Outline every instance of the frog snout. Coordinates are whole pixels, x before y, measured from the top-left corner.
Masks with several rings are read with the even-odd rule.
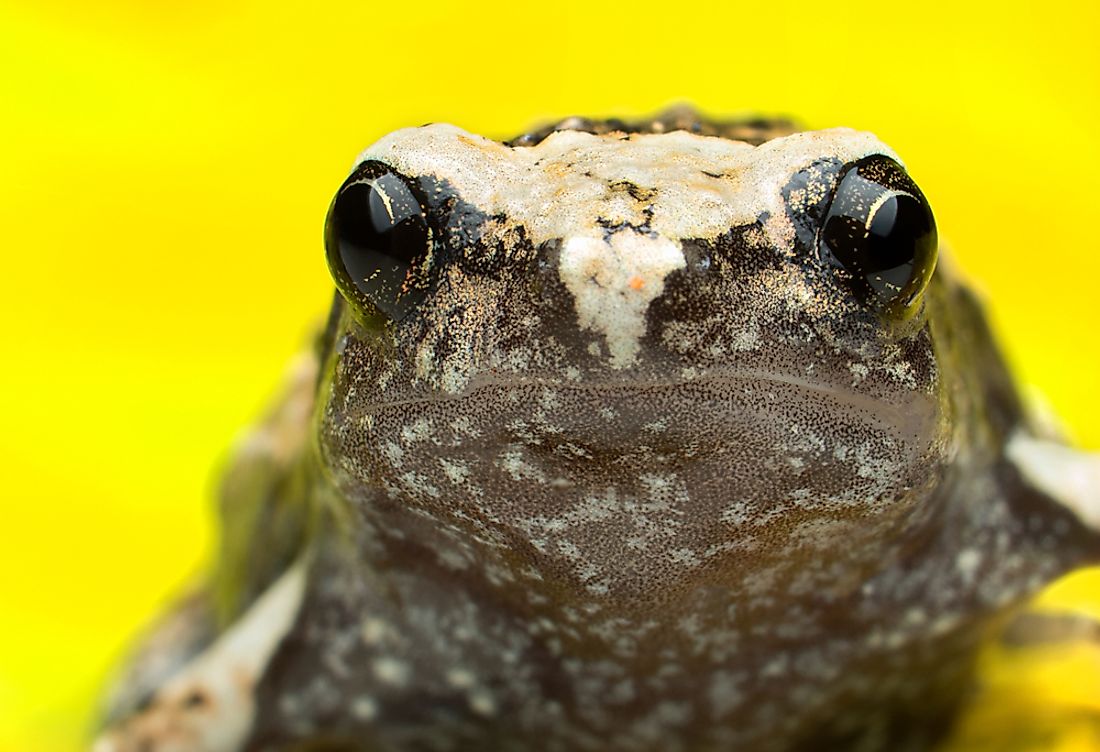
[[[674,271],[686,267],[685,259],[679,241],[631,227],[624,227],[599,236],[579,235],[566,238],[561,243],[558,270],[560,279],[573,298],[578,326],[599,333],[604,337],[611,367],[620,369],[635,363],[640,347],[640,341],[646,330],[646,313],[650,305],[664,290],[666,277]]]

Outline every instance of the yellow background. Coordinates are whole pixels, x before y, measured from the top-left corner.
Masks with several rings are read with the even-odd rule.
[[[1098,310],[1097,178],[1100,172],[1100,24],[1095,2],[973,4],[916,0],[789,3],[518,2],[473,4],[412,1],[284,4],[234,1],[0,0],[0,309],[4,323],[4,367],[0,371],[2,514],[0,518],[0,751],[52,752],[79,748],[99,681],[133,632],[200,564],[212,539],[208,501],[213,467],[274,387],[282,366],[327,304],[330,291],[319,238],[326,205],[358,150],[393,127],[445,120],[488,135],[507,136],[546,118],[575,114],[644,114],[672,102],[690,101],[713,113],[790,113],[814,127],[849,125],[873,131],[900,152],[936,209],[939,226],[963,269],[980,284],[1023,382],[1041,390],[1081,443],[1100,449]],[[1095,711],[1100,701],[1064,671],[1049,686]],[[1097,604],[1096,587],[1079,577],[1048,598]]]

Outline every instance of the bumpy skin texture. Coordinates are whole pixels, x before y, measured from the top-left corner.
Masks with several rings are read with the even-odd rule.
[[[1094,522],[1076,506],[1033,484],[1004,448],[1032,430],[970,292],[941,267],[912,316],[890,322],[860,300],[816,250],[820,218],[845,164],[888,149],[867,135],[842,130],[798,134],[785,122],[709,123],[681,110],[643,124],[573,120],[498,145],[442,125],[399,131],[364,153],[417,182],[435,233],[426,296],[409,316],[390,322],[338,298],[316,359],[301,366],[287,397],[230,472],[223,506],[232,524],[215,584],[172,664],[177,674],[139,662],[129,688],[147,699],[136,711],[122,704],[97,750],[676,750],[925,749],[941,734],[967,685],[976,647],[1026,595],[1100,551]],[[216,719],[220,707],[236,708],[237,726]]]

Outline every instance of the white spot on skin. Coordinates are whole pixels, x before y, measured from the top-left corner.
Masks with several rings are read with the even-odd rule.
[[[928,618],[927,613],[922,608],[914,607],[905,613],[905,622],[918,627],[926,622]]]
[[[290,629],[301,604],[305,586],[305,564],[299,561],[278,579],[255,603],[243,617],[211,646],[166,682],[157,693],[150,707],[107,731],[96,741],[92,752],[133,752],[150,749],[160,752],[235,752],[243,745],[255,713],[254,686],[280,641]]]
[[[559,395],[556,391],[549,389],[543,389],[539,396],[539,404],[542,409],[552,412],[558,410],[561,406],[561,399]]]
[[[481,430],[474,426],[472,420],[467,416],[460,416],[451,422],[450,426],[452,431],[456,436],[476,439],[481,436]]]
[[[402,428],[401,435],[403,443],[412,444],[429,439],[432,434],[432,424],[427,418],[419,418],[414,422]]]
[[[731,674],[727,672],[717,672],[712,676],[708,692],[708,697],[713,715],[720,718],[739,707],[745,697],[739,687],[746,677],[742,674]]]
[[[474,686],[476,682],[476,678],[474,674],[466,669],[457,668],[446,671],[446,679],[449,685],[457,689],[468,689]]]
[[[436,551],[436,555],[440,563],[454,570],[463,570],[468,568],[471,564],[470,559],[463,553],[457,550],[450,548],[444,548]]]
[[[629,230],[614,233],[608,243],[601,237],[571,236],[564,243],[560,254],[559,276],[573,296],[580,326],[604,334],[613,367],[621,368],[632,364],[639,349],[639,340],[645,332],[645,313],[650,303],[664,291],[664,279],[670,272],[686,267],[686,262],[678,242],[661,237],[651,237]]]
[[[488,717],[494,715],[496,711],[496,704],[492,696],[486,690],[478,690],[471,693],[468,698],[469,706],[472,711],[479,715]]]
[[[570,560],[579,561],[583,558],[581,553],[575,544],[567,540],[561,540],[556,543],[557,551]]]
[[[389,627],[383,620],[374,618],[369,618],[364,621],[361,630],[361,637],[364,643],[368,645],[378,645],[385,639],[389,632]]]
[[[681,548],[669,552],[669,558],[675,563],[680,564],[688,568],[695,568],[701,563],[697,555],[691,549]]]
[[[442,494],[441,490],[429,482],[428,478],[424,474],[413,472],[408,472],[401,475],[398,479],[401,483],[403,488],[411,494],[415,496],[427,496],[433,498],[439,498]]]
[[[1036,438],[1018,431],[1010,440],[1006,448],[1006,455],[1017,467],[1025,479],[1074,514],[1086,526],[1100,533],[1100,455],[1085,453],[1055,442]]]
[[[391,657],[384,657],[373,660],[372,669],[374,674],[381,682],[395,686],[402,686],[406,685],[410,677],[410,671],[407,664]]]
[[[759,326],[755,319],[751,319],[750,323],[736,333],[733,338],[732,343],[734,350],[740,352],[745,352],[757,349],[761,342]]]
[[[927,631],[930,635],[939,636],[948,633],[956,627],[960,619],[958,614],[950,613],[939,617],[928,627]]]
[[[362,697],[356,699],[351,706],[351,712],[357,719],[365,721],[373,720],[378,715],[378,705],[372,698],[366,697]]]
[[[750,505],[744,502],[735,502],[721,512],[719,519],[723,523],[735,526],[739,526],[743,525],[750,520],[751,514],[751,509]]]
[[[401,468],[403,460],[403,450],[397,443],[386,441],[379,448],[380,453],[389,463],[393,468]]]
[[[432,373],[437,362],[433,340],[425,340],[417,349],[415,354],[416,372],[419,377],[426,377]]]
[[[956,559],[956,566],[964,584],[969,585],[973,583],[981,561],[981,556],[980,552],[974,549],[964,549],[957,554]]]
[[[471,471],[465,462],[458,460],[451,460],[440,457],[439,461],[443,469],[445,474],[452,484],[461,485],[469,476]]]
[[[531,479],[545,484],[546,479],[540,469],[525,462],[523,454],[519,451],[513,450],[501,452],[496,462],[497,466],[503,469],[513,480],[518,481],[526,479]]]

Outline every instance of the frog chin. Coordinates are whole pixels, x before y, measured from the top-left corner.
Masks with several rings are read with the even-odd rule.
[[[746,371],[688,381],[570,385],[486,379],[447,399],[375,403],[323,430],[322,453],[337,460],[335,478],[374,534],[384,540],[398,530],[402,548],[414,542],[443,568],[469,568],[486,561],[496,561],[497,579],[531,574],[540,583],[569,583],[565,591],[654,603],[687,587],[755,588],[765,581],[809,577],[817,594],[852,587],[917,533],[936,510],[929,499],[941,476],[945,443],[934,397],[914,392],[893,402],[829,385]]]

